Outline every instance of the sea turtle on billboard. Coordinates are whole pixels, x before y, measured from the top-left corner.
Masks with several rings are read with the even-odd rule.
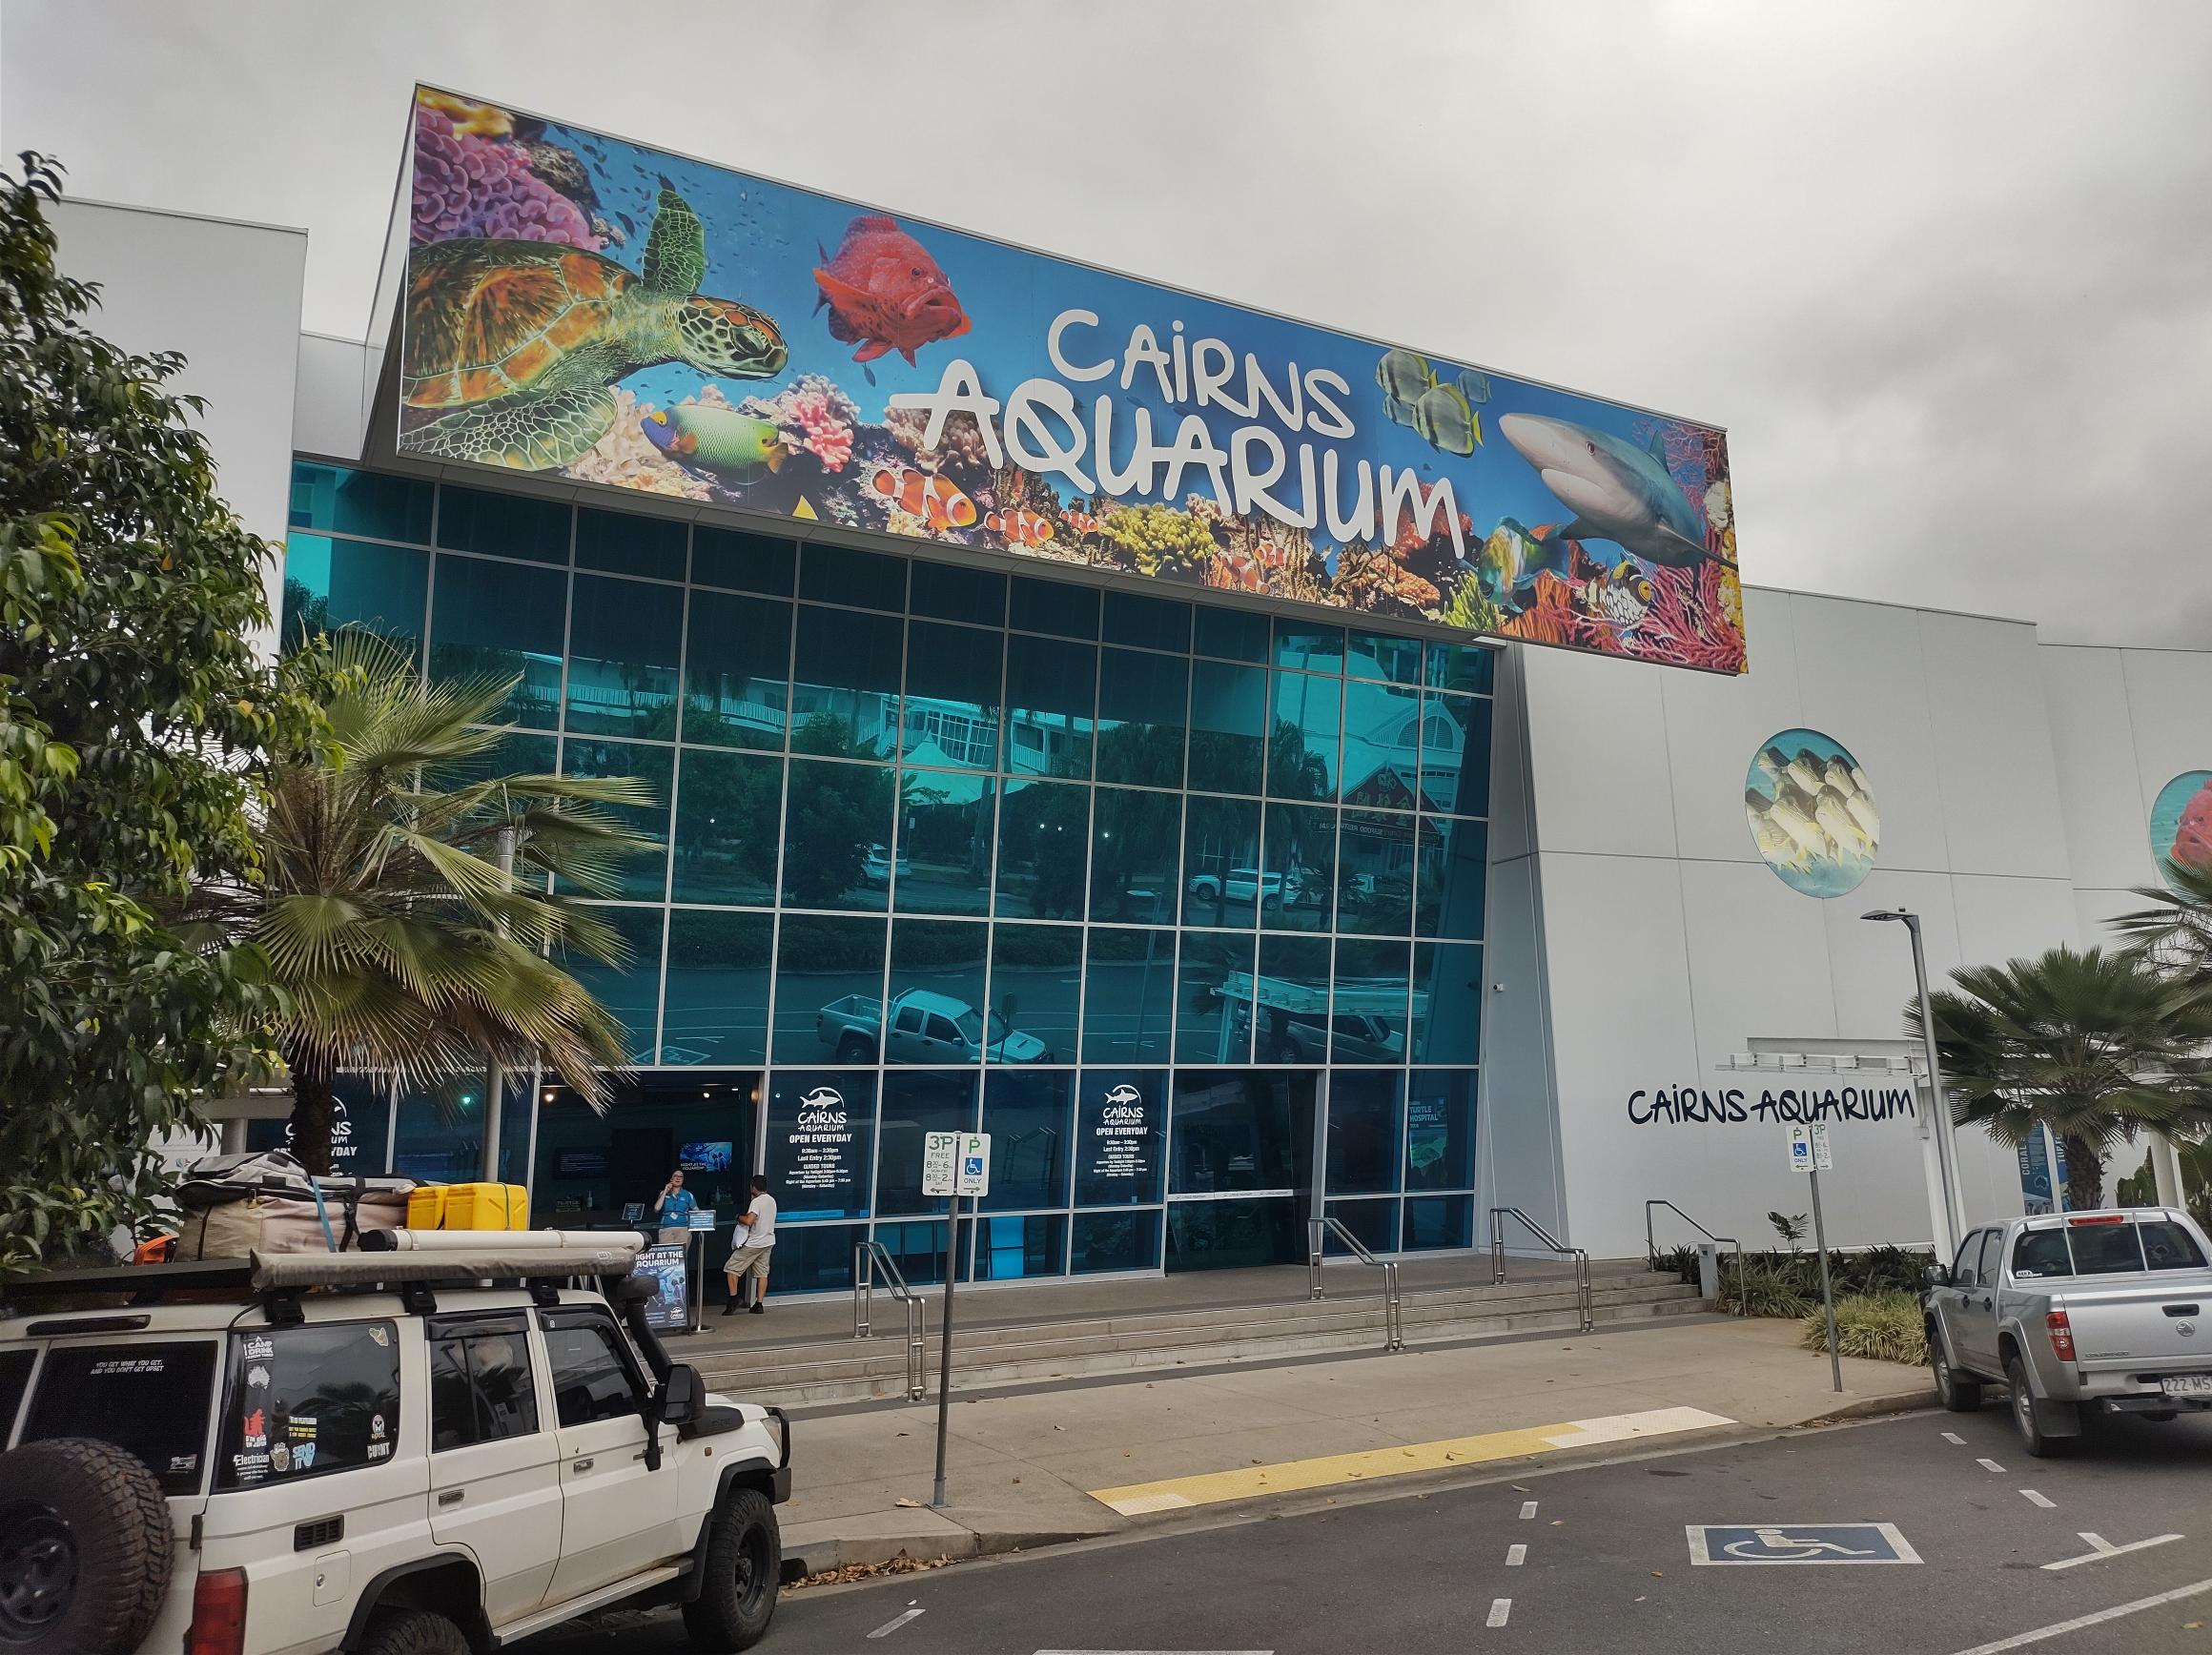
[[[737,301],[700,294],[707,268],[704,227],[688,202],[664,184],[638,273],[596,253],[547,242],[465,237],[420,245],[411,255],[402,364],[402,400],[410,411],[445,410],[406,430],[402,444],[410,454],[532,470],[561,469],[595,446],[614,424],[619,407],[611,386],[637,369],[673,360],[723,378],[765,378],[783,370],[786,344],[773,319]]]

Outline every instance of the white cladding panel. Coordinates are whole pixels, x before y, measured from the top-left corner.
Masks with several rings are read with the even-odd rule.
[[[1755,587],[1744,593],[1746,634],[1755,641],[1754,674],[1737,677],[1684,671],[1661,672],[1656,688],[1664,705],[1673,818],[1680,855],[1686,859],[1746,862],[1765,871],[1752,839],[1743,799],[1751,755],[1774,733],[1802,724],[1796,693],[1795,644],[1790,623],[1791,596]]]
[[[1924,692],[1936,740],[1936,779],[1948,855],[1943,867],[1964,870],[2065,880],[2069,873],[2065,824],[2058,803],[2052,735],[2045,720],[2034,629],[2013,623],[1922,612],[1917,618],[1925,664]]]
[[[345,460],[361,455],[367,432],[372,387],[367,380],[369,353],[362,343],[309,334],[299,338],[297,402],[293,447],[301,454]]]
[[[2056,786],[2064,821],[2072,877],[2078,887],[2116,889],[2149,883],[2155,874],[2147,833],[2148,807],[2162,780],[2150,783],[2147,795],[2136,750],[2122,649],[2080,646],[2044,646],[2038,651],[2046,709],[2058,760]]]
[[[1522,647],[1522,659],[1528,722],[1528,744],[1535,787],[1536,843],[1546,851],[1672,857],[1677,854],[1669,799],[1672,787],[1662,698],[1654,674],[1642,664],[1588,657],[1559,649]]]

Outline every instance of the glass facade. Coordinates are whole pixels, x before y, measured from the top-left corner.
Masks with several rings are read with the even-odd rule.
[[[604,1116],[548,1083],[507,1099],[502,1140],[543,1222],[632,1222],[680,1163],[727,1230],[748,1173],[763,1171],[780,1200],[778,1291],[848,1289],[857,1242],[881,1240],[912,1281],[943,1279],[947,1202],[920,1193],[922,1134],[975,1127],[993,1134],[993,1187],[957,1267],[979,1281],[1302,1260],[1308,1218],[1326,1211],[1378,1252],[1464,1248],[1473,1243],[1492,653],[1198,603],[299,461],[296,466],[283,621],[287,639],[349,623],[391,637],[433,676],[511,675],[502,765],[644,780],[655,802],[625,813],[654,844],[601,909],[632,950],[627,970],[571,962],[624,1026],[633,1066]],[[363,1161],[473,1176],[482,1100],[384,1099],[349,1078]]]

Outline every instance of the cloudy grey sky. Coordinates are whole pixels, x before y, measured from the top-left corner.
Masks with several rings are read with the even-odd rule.
[[[424,79],[786,179],[1324,323],[1729,426],[1744,572],[1750,582],[2035,619],[2051,638],[2203,644],[2212,631],[2212,7],[2200,0],[1973,0],[1816,7],[1742,0],[1630,3],[1340,0],[949,0],[800,5],[204,3],[0,0],[0,144],[61,156],[78,194],[308,228],[307,327],[362,337],[414,81]]]

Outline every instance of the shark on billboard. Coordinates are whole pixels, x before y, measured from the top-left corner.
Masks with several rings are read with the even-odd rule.
[[[543,474],[838,528],[1005,552],[1097,570],[1730,674],[1746,668],[1726,436],[1717,430],[1081,265],[449,92],[420,88],[413,113],[399,327],[399,453],[422,460]]]

